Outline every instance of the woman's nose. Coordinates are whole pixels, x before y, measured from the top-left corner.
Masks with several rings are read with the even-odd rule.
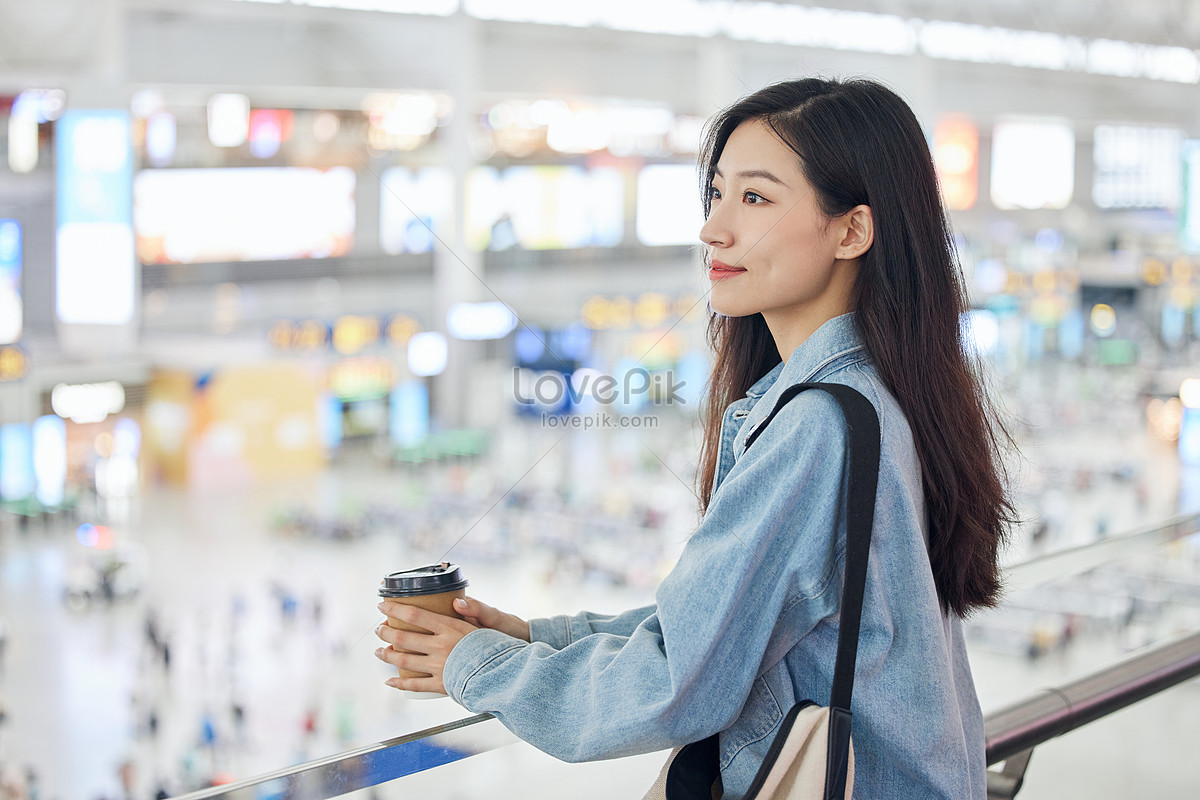
[[[706,245],[716,247],[728,247],[732,242],[732,235],[727,226],[723,224],[720,214],[714,210],[702,226],[700,232],[699,238]]]

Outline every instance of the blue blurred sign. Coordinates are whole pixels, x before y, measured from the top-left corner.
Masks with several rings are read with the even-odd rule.
[[[132,187],[133,161],[130,113],[118,110],[73,110],[65,112],[57,123],[57,188],[56,307],[58,317],[63,323],[117,325],[130,323],[134,315],[135,257],[132,223]]]
[[[411,380],[399,384],[392,390],[390,398],[390,435],[394,444],[403,447],[410,447],[420,444],[429,434],[429,400],[427,387],[423,381]]]
[[[12,423],[0,426],[0,499],[9,501],[25,499],[34,494],[35,484],[32,431],[29,423]]]

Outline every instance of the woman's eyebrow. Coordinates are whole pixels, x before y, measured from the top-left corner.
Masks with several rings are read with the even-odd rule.
[[[761,169],[750,169],[735,173],[735,177],[740,179],[761,178],[775,183],[786,188],[790,188],[786,183],[767,170]],[[725,177],[718,167],[714,169],[716,176]]]

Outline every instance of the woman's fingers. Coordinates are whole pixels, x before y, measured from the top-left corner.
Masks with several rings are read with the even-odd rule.
[[[375,630],[377,637],[388,644],[404,649],[424,652],[416,642],[427,643],[431,637],[427,634],[420,634],[393,628],[385,624],[381,624]],[[421,640],[415,639],[419,636],[423,638]]]
[[[435,692],[441,694],[447,694],[440,678],[402,678],[396,677],[385,681],[386,686],[396,689],[417,692]]]
[[[379,610],[389,617],[423,629],[435,634],[440,633],[454,631],[460,634],[460,638],[475,627],[459,619],[423,609],[417,606],[385,601],[379,604]]]
[[[425,654],[413,652],[406,652],[390,647],[381,647],[376,650],[376,657],[385,662],[401,669],[428,675],[432,675],[426,667],[428,658]]]
[[[528,624],[525,620],[502,611],[471,597],[456,599],[454,603],[455,610],[469,622],[478,626],[498,630],[511,636],[529,641],[530,637]]]
[[[454,600],[454,610],[468,620],[474,620],[484,627],[492,627],[498,612],[493,608],[473,598],[467,597]]]

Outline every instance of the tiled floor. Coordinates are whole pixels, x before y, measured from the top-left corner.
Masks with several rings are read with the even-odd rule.
[[[407,701],[382,684],[389,670],[374,659],[375,586],[384,572],[434,560],[473,522],[468,515],[419,541],[389,532],[347,542],[278,533],[270,522],[289,503],[327,514],[354,514],[369,502],[394,505],[413,491],[414,475],[351,461],[312,479],[206,495],[156,487],[108,519],[118,541],[139,544],[146,581],[135,599],[81,609],[68,608],[61,593],[78,560],[97,554],[78,543],[74,525],[61,521],[20,531],[10,518],[0,525],[0,617],[8,626],[0,695],[7,717],[0,730],[0,766],[14,785],[28,764],[36,770],[39,800],[122,799],[121,764],[132,764],[131,798],[149,798],[159,786],[176,795],[216,771],[238,779],[467,715],[450,700]],[[1049,744],[1035,752],[1022,798],[1192,797],[1200,783],[1200,760],[1191,755],[1200,741],[1200,684],[1194,681]],[[375,796],[464,798],[639,797],[666,754],[583,765],[565,765],[524,745],[515,745],[380,788]],[[467,568],[473,595],[524,616],[633,607],[652,599],[654,578],[665,566],[651,563],[636,587],[616,587],[571,559],[554,558],[542,547],[516,561],[487,556],[480,542],[503,540],[500,528],[483,525],[452,555]],[[972,663],[984,712],[1097,668],[1122,655],[1125,639],[1100,633],[1080,636],[1067,652],[1038,660],[974,647]],[[1138,519],[1129,489],[1099,486],[1069,498],[1080,520],[1111,499],[1111,533],[1123,530]],[[678,493],[655,551],[669,560],[688,532],[677,510],[687,505],[683,487],[658,486],[659,494]],[[1159,518],[1174,512],[1177,491],[1156,486],[1145,514]],[[169,669],[146,638],[146,623],[151,612],[171,650]],[[471,488],[479,476],[450,470],[431,483]],[[561,463],[527,479],[533,487],[556,480]],[[295,597],[295,613],[285,613],[281,592]],[[597,501],[619,514],[622,504],[602,495]],[[1065,541],[1091,534],[1083,522]],[[205,742],[205,718],[214,732],[211,746]],[[241,726],[234,720],[233,705],[244,708]],[[158,722],[153,737],[148,729],[152,710]]]

